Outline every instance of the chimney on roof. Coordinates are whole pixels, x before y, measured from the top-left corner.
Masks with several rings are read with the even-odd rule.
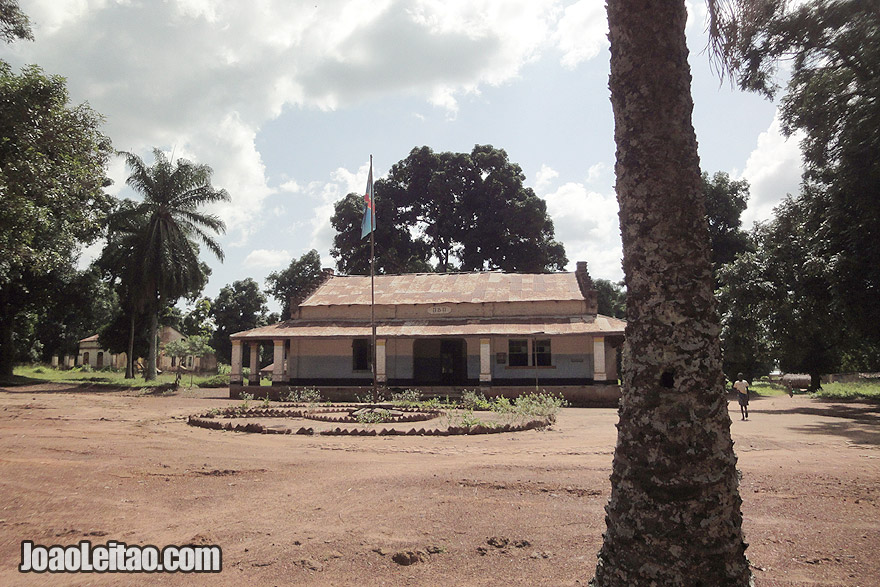
[[[580,290],[586,302],[586,314],[597,314],[598,309],[597,296],[597,291],[594,289],[592,280],[587,269],[588,265],[586,261],[577,261],[575,275]]]
[[[332,268],[322,268],[322,273],[324,274],[325,278],[330,276],[334,276],[334,269]]]

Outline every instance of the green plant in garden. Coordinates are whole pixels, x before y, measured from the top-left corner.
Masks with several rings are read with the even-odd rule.
[[[239,396],[243,401],[239,407],[239,411],[244,411],[248,409],[250,405],[250,401],[254,399],[254,395],[250,393],[243,393]]]
[[[430,398],[419,403],[418,408],[424,410],[439,410],[442,408],[442,404],[438,398]]]
[[[392,404],[398,407],[415,407],[420,404],[422,395],[420,391],[416,389],[408,389],[401,392],[393,393],[391,395],[391,400]]]
[[[557,415],[560,409],[568,404],[562,397],[544,393],[530,393],[516,398],[515,405],[517,415],[524,417],[534,417],[546,419],[550,424],[555,423]]]
[[[474,415],[472,410],[464,410],[458,414],[459,424],[461,427],[472,428],[480,425],[484,425],[483,421]]]
[[[461,403],[462,407],[468,410],[487,410],[491,409],[491,404],[485,397],[483,393],[476,390],[464,390],[462,393]]]
[[[392,414],[388,410],[382,409],[375,409],[377,410],[364,411],[356,415],[357,422],[361,424],[373,424],[385,422],[389,420]]]
[[[299,387],[289,390],[285,398],[286,401],[297,403],[317,404],[322,401],[321,393],[315,386],[308,386],[300,388]]]

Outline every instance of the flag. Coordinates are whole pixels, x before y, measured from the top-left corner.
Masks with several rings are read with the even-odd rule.
[[[364,199],[364,214],[362,222],[362,239],[367,237],[375,228],[376,224],[375,213],[375,209],[373,197],[373,181],[372,158],[371,156],[370,167]]]

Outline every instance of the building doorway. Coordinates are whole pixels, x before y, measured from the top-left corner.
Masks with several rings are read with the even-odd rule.
[[[467,366],[466,345],[464,339],[419,339],[414,341],[413,352],[413,370],[415,383],[429,385],[464,385],[467,381]]]

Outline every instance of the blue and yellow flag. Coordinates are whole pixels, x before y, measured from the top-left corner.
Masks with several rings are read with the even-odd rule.
[[[364,214],[362,224],[362,238],[366,238],[375,228],[376,224],[374,200],[373,199],[373,180],[372,157],[371,158],[370,167],[364,199]]]

